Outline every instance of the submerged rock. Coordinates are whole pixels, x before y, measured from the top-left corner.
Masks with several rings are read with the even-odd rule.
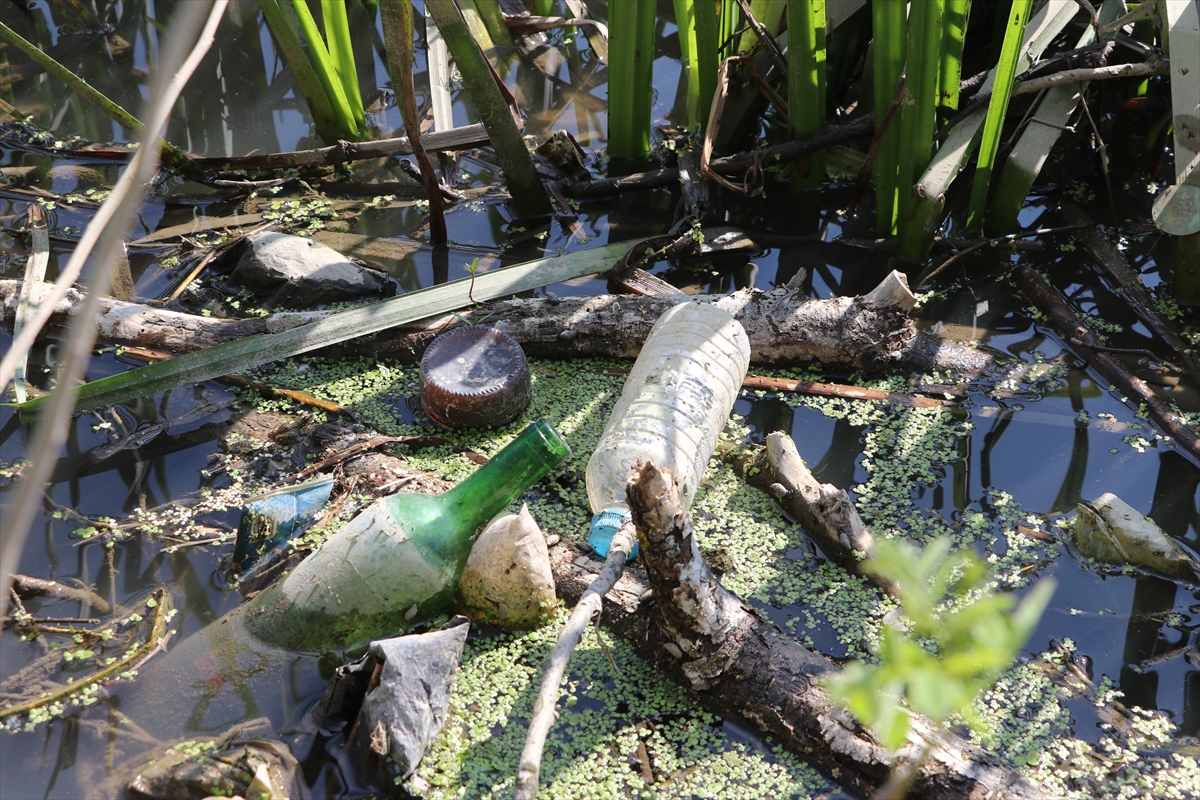
[[[365,774],[375,774],[384,788],[391,789],[415,772],[428,747],[440,732],[445,722],[454,678],[470,626],[465,618],[459,617],[441,630],[371,642],[370,659],[377,664],[378,684],[366,694],[355,726],[359,763]]]
[[[1074,541],[1081,553],[1104,563],[1146,567],[1167,576],[1200,582],[1200,566],[1193,557],[1149,518],[1139,513],[1114,494],[1106,492],[1090,503],[1080,503],[1078,507],[1079,515],[1074,528]]]
[[[510,629],[529,629],[538,627],[547,621],[557,605],[554,579],[544,535],[524,505],[519,514],[506,514],[492,520],[478,537],[472,549],[459,584],[460,597],[471,619],[497,624]]]
[[[259,800],[286,800],[305,796],[298,763],[287,744],[272,737],[273,731],[265,717],[236,726],[219,737],[207,737],[174,744],[154,751],[124,784],[125,797],[141,800],[202,800],[213,795],[252,798]]]
[[[273,232],[264,232],[249,236],[231,277],[249,288],[270,293],[264,301],[267,306],[304,308],[333,301],[351,299],[379,292],[384,284],[382,278],[352,262],[332,248],[302,237]]]

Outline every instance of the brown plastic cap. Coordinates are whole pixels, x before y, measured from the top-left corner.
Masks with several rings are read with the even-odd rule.
[[[488,327],[476,326],[456,329],[439,336],[426,350],[421,360],[422,404],[424,411],[437,425],[450,428],[492,428],[502,426],[516,419],[527,408],[532,396],[530,373],[525,355],[519,344],[506,334]]]

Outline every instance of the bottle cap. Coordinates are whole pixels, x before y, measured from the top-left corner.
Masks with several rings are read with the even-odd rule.
[[[606,559],[616,532],[627,522],[631,520],[631,512],[626,509],[605,509],[595,514],[590,525],[587,541],[597,555]],[[635,539],[627,560],[631,560],[637,556],[639,548]]]
[[[506,334],[488,327],[476,326],[456,329],[439,336],[426,350],[421,361],[422,405],[427,415],[439,426],[453,428],[492,428],[502,426],[516,419],[527,408],[532,396],[531,379],[525,355],[519,344]]]

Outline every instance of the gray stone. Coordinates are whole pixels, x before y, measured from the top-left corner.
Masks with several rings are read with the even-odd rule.
[[[385,283],[380,277],[348,260],[345,256],[327,246],[302,237],[273,232],[264,232],[249,236],[231,277],[249,288],[270,293],[264,300],[265,305],[276,307],[303,308],[333,301],[351,299],[379,292]]]

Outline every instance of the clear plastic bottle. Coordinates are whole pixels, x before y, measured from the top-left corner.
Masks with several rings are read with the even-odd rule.
[[[587,465],[586,480],[589,503],[594,514],[587,540],[601,557],[606,557],[613,535],[630,516],[626,501],[626,483],[632,467],[639,459],[652,460],[658,467],[673,471],[685,508],[689,506],[721,432],[727,421],[748,368],[750,351],[746,330],[729,313],[709,304],[686,303],[674,306],[660,317],[649,335],[617,401],[598,445]]]

